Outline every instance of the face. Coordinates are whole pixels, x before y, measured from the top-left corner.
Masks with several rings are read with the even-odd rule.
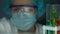
[[[18,3],[14,4],[11,6],[12,10],[12,14],[11,23],[17,27],[19,29],[25,31],[29,30],[31,28],[33,28],[31,27],[35,24],[36,20],[36,6],[35,6],[30,3],[26,3],[26,1],[24,0],[23,3]],[[21,0],[21,1],[22,1],[23,0]],[[25,1],[25,2],[24,3],[24,1]]]

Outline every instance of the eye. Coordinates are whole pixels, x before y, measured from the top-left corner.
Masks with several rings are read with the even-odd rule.
[[[14,13],[18,12],[19,9],[17,8],[13,8],[12,11]]]
[[[17,11],[19,10],[16,8],[12,10]]]

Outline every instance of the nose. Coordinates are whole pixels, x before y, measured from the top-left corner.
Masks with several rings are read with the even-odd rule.
[[[22,10],[20,11],[19,11],[18,15],[20,18],[24,18],[25,15],[23,10]]]

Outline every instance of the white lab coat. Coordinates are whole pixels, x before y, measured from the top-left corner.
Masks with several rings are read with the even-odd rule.
[[[10,23],[10,21],[5,18],[1,18],[3,19],[0,19],[0,34],[18,34],[18,29]],[[36,30],[35,34],[43,34],[43,30],[42,25],[38,24],[36,26]],[[22,34],[33,34],[35,33],[31,33],[25,32],[27,33],[23,32],[25,33],[19,33]]]
[[[5,17],[1,19],[0,20],[0,34],[17,34],[17,28],[16,28],[9,22],[10,21],[5,18]]]

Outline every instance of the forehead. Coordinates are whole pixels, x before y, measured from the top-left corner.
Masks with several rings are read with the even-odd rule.
[[[14,0],[13,5],[29,5],[33,6],[34,4],[30,1],[32,0]]]

